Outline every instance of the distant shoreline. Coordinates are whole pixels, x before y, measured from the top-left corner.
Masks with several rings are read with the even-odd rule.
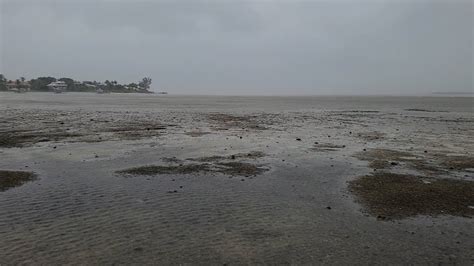
[[[434,92],[431,94],[438,95],[474,95],[474,92]]]
[[[145,92],[112,92],[100,93],[89,91],[66,91],[59,94],[93,94],[95,95],[100,94],[109,95],[107,94],[124,95],[146,95],[169,96],[200,97],[270,97],[276,97],[280,98],[289,97],[357,97],[426,97],[434,97],[432,98],[441,97],[452,97],[469,98],[474,97],[474,93],[447,93],[442,92],[440,93],[404,95],[382,94],[368,94],[364,95],[350,94],[286,94],[262,95],[243,94],[239,95],[233,94],[198,94],[174,93],[171,94],[167,93],[166,94],[158,92],[153,91]],[[57,94],[51,91],[30,91],[22,93],[11,91],[0,91],[0,93],[12,93],[19,94],[40,93],[44,93]]]
[[[60,94],[82,93],[89,94],[151,94],[164,95],[163,93],[151,91],[136,91],[126,92],[128,91],[120,92],[102,92],[102,93],[91,91],[62,91]],[[14,93],[18,94],[37,93],[44,93],[59,94],[52,91],[33,91],[21,92],[9,90],[4,90],[6,91],[0,91],[0,93]]]

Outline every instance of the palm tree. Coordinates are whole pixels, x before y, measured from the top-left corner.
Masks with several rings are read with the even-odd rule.
[[[149,89],[152,82],[152,79],[148,77],[146,77],[141,80],[143,81],[140,81],[138,85],[142,88],[142,89],[147,90]]]

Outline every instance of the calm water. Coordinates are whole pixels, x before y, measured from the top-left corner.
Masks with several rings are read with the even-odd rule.
[[[271,112],[284,111],[321,110],[362,110],[369,109],[398,110],[412,108],[461,112],[474,112],[474,97],[396,97],[374,96],[311,96],[277,97],[266,96],[256,97],[228,96],[183,96],[136,94],[106,94],[72,93],[59,94],[41,93],[16,94],[0,92],[0,108],[60,108],[109,109],[114,107],[134,109],[175,110],[197,111],[204,110],[260,111]]]

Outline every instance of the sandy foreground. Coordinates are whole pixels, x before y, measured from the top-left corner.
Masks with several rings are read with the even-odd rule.
[[[474,263],[474,133],[473,98],[435,97],[223,97],[69,93],[65,94],[31,93],[22,94],[0,93],[0,265],[21,264],[349,264],[449,264],[470,265]]]

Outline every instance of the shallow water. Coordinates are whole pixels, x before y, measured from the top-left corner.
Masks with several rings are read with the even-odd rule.
[[[414,154],[435,162],[437,154],[451,154],[471,156],[474,149],[474,122],[472,98],[424,97],[219,97],[197,96],[62,94],[34,93],[20,94],[0,93],[0,132],[18,129],[36,132],[62,129],[63,125],[55,122],[60,120],[81,136],[42,142],[29,142],[20,147],[0,148],[0,169],[27,170],[38,174],[39,180],[0,193],[0,264],[153,264],[176,264],[185,263],[208,264],[293,264],[442,263],[473,264],[472,218],[445,216],[427,216],[391,221],[380,221],[366,213],[347,189],[347,181],[373,171],[352,155],[366,148],[387,148],[409,150]],[[254,177],[201,174],[145,176],[128,177],[117,174],[118,170],[150,164],[166,165],[162,158],[175,156],[179,159],[252,152],[261,150],[267,156],[246,161],[265,165],[270,171]],[[209,119],[209,114],[253,115],[251,124],[244,118],[236,124]],[[116,133],[109,124],[133,126],[133,138]],[[150,121],[168,125],[154,134],[141,134]],[[346,146],[329,151],[314,151],[314,142]],[[472,179],[472,172],[448,171],[443,177]],[[196,137],[185,134],[193,131],[210,132]],[[375,138],[358,137],[358,132],[381,137]],[[416,171],[400,167],[397,171]],[[253,128],[254,122],[265,128]],[[426,111],[410,111],[406,109],[422,109]]]

